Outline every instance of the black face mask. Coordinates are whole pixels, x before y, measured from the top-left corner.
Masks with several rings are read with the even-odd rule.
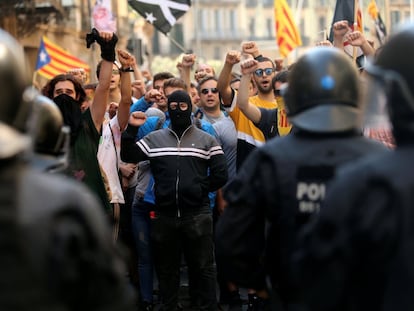
[[[183,132],[187,127],[191,125],[191,110],[189,106],[186,111],[182,111],[178,106],[177,109],[173,110],[169,109],[169,112],[172,128],[177,131]]]
[[[59,108],[62,114],[63,118],[64,124],[70,127],[71,133],[71,144],[72,146],[77,137],[81,123],[81,117],[82,113],[80,107],[79,102],[69,96],[65,94],[61,94],[53,99],[56,104]]]

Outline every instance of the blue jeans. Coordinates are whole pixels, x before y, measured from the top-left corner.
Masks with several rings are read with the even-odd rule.
[[[137,249],[140,295],[141,302],[142,301],[153,303],[153,263],[150,232],[151,232],[151,224],[149,212],[155,207],[152,203],[144,202],[142,199],[134,200],[132,208],[132,230],[136,248]]]

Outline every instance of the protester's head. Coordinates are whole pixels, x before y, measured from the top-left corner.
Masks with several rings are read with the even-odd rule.
[[[168,108],[166,108],[167,104],[167,101],[164,92],[164,81],[166,80],[175,77],[169,72],[159,72],[154,75],[152,85],[152,89],[154,89],[158,90],[161,94],[161,96],[157,103],[157,105],[163,110]]]
[[[365,68],[366,72],[370,78],[369,82],[369,86],[370,91],[368,95],[370,100],[376,100],[381,97],[385,97],[387,102],[390,119],[393,127],[393,132],[397,145],[408,143],[413,141],[414,129],[414,65],[411,58],[414,51],[414,24],[410,24],[402,27],[393,35],[389,39],[378,54],[374,64]]]
[[[62,74],[51,79],[43,90],[43,94],[53,100],[61,111],[64,120],[64,124],[69,126],[71,131],[71,143],[74,143],[75,139],[76,139],[81,122],[81,105],[86,99],[86,94],[82,86],[77,79],[75,79],[72,75]]]
[[[361,114],[358,105],[358,98],[359,94],[358,83],[358,74],[352,61],[339,50],[325,47],[315,47],[308,52],[298,60],[293,68],[289,73],[288,80],[288,86],[282,93],[286,106],[287,114],[291,123],[298,128],[306,131],[323,133],[330,132],[341,132],[359,128],[361,120],[360,119]]]
[[[15,39],[8,33],[0,29],[0,99],[1,103],[0,108],[0,122],[12,127],[20,131],[24,131],[26,128],[26,123],[31,111],[32,106],[29,100],[24,100],[24,90],[29,84],[29,78],[24,56],[23,49]]]
[[[195,83],[191,82],[190,85],[190,96],[192,101],[193,107],[193,112],[199,107],[200,103],[200,97],[198,91],[197,86]]]
[[[219,92],[217,88],[217,78],[211,76],[207,76],[200,80],[198,86],[198,90],[200,98],[200,106],[207,112],[212,112],[220,110],[220,97]]]
[[[186,90],[186,85],[185,81],[180,78],[174,77],[172,78],[171,78],[164,80],[163,86],[164,94],[167,97],[175,91],[178,90]]]
[[[171,123],[173,130],[177,132],[180,136],[186,128],[191,125],[192,121],[191,120],[192,108],[191,99],[187,92],[182,90],[178,90],[169,95],[168,100],[168,110],[170,117]]]
[[[276,72],[274,63],[271,59],[266,57],[261,56],[255,59],[258,61],[258,66],[253,75],[253,79],[257,88],[258,92],[262,94],[268,94],[273,92],[272,80]]]
[[[118,89],[120,85],[121,76],[120,67],[121,65],[115,61],[113,64],[111,79],[110,84],[110,91],[112,91]],[[97,66],[96,73],[97,78],[99,79],[99,76],[101,71],[102,63],[104,61],[101,60],[98,64]]]
[[[203,63],[199,63],[196,68],[194,76],[195,80],[198,82],[203,78],[206,76],[215,76],[215,72],[214,68],[210,65]]]

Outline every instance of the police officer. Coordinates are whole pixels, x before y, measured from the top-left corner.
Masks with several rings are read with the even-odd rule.
[[[216,243],[218,258],[225,267],[228,279],[241,286],[263,290],[271,286],[274,290],[269,292],[281,308],[289,310],[300,309],[300,299],[298,290],[289,269],[291,256],[297,232],[319,209],[331,180],[335,177],[338,166],[369,153],[385,150],[383,146],[362,136],[359,121],[361,110],[358,104],[358,75],[354,64],[338,49],[323,47],[318,47],[311,50],[298,60],[289,75],[287,88],[283,94],[289,119],[293,126],[291,135],[273,139],[264,146],[254,151],[245,163],[235,179],[225,190],[225,195],[228,205],[217,226]]]
[[[414,173],[412,163],[414,156],[414,66],[410,56],[414,53],[414,24],[402,28],[388,40],[380,52],[374,64],[365,68],[370,79],[371,89],[368,100],[375,100],[385,95],[396,144],[394,151],[365,158],[357,163],[342,168],[337,180],[333,183],[317,222],[307,227],[300,240],[299,248],[294,257],[311,306],[313,310],[411,310],[414,305],[414,246],[414,224],[413,205]]]
[[[36,169],[31,169],[31,140],[28,132],[28,123],[36,96],[33,92],[24,91],[28,81],[25,70],[23,49],[9,34],[0,29],[0,203],[0,300],[0,310],[131,310],[131,297],[125,282],[123,263],[111,240],[106,219],[102,213],[95,197],[83,186],[58,175],[41,173]]]

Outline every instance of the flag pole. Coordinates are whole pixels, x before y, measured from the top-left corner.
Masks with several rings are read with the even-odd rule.
[[[354,25],[354,32],[357,28],[358,9],[357,11],[358,0],[354,0],[354,22],[353,27]],[[357,54],[357,50],[356,46],[353,46],[353,62],[356,63]]]
[[[183,53],[187,53],[186,49],[179,43],[174,39],[171,37],[170,37],[168,33],[164,33],[165,36],[180,49]]]

